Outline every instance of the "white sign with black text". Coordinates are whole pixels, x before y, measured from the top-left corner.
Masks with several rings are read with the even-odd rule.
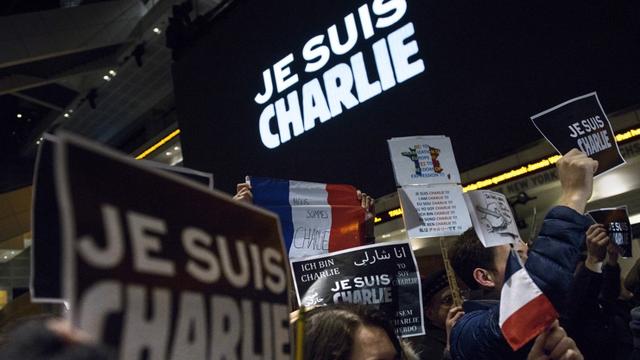
[[[449,184],[445,185],[419,186],[404,186],[398,190],[399,197],[406,229],[409,239],[431,237],[459,235],[472,226],[468,211],[463,197],[462,188],[458,185]]]
[[[505,195],[497,192],[486,190],[477,190],[465,193],[464,198],[468,208],[475,231],[479,239],[485,247],[491,247],[506,244],[511,244],[519,241],[520,237],[513,213]]]

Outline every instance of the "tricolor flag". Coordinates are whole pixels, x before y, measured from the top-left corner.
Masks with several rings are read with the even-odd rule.
[[[298,258],[324,254],[353,247],[364,245],[364,228],[365,212],[357,195],[357,191],[353,186],[345,185],[328,184],[255,177],[251,177],[250,182],[254,203],[278,214],[280,218],[285,243],[290,258]]]
[[[515,251],[511,249],[505,272],[505,281],[501,292],[499,322],[503,334],[507,341],[514,351],[518,350],[550,326],[558,316],[557,312],[549,300],[535,283],[521,263]]]

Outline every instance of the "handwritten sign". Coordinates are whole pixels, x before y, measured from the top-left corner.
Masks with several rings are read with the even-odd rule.
[[[472,226],[460,186],[456,185],[437,185],[432,186],[405,186],[398,190],[400,202],[403,212],[403,217],[409,238],[417,238],[459,235]]]
[[[506,198],[503,194],[487,190],[469,191],[463,195],[468,208],[475,231],[479,239],[485,247],[491,247],[506,244],[515,243],[521,239],[518,230],[511,208]]]
[[[276,215],[258,208],[236,202],[229,197],[177,176],[142,166],[133,160],[69,135],[62,135],[57,146],[55,161],[57,194],[60,201],[63,233],[64,295],[69,304],[71,323],[118,350],[118,359],[223,359],[252,358],[289,359],[287,267]],[[121,186],[121,179],[127,179],[127,186]]]
[[[291,261],[298,302],[303,305],[308,306],[321,304],[350,303],[369,304],[377,306],[392,317],[397,335],[406,337],[424,334],[423,316],[420,278],[415,258],[408,241],[369,245],[337,252],[326,255]]]
[[[353,247],[364,245],[365,213],[357,196],[357,191],[353,186],[341,184],[329,184],[258,177],[251,177],[250,182],[253,194],[254,204],[265,208],[278,214],[283,231],[285,245],[290,259],[324,254]]]
[[[460,177],[450,139],[444,136],[416,136],[412,137],[393,138],[388,140],[388,144],[397,185],[402,186],[406,185],[427,184],[460,183]]]
[[[596,175],[604,173],[624,164],[625,161],[620,153],[611,125],[599,101],[597,94],[593,92],[567,101],[531,117],[531,119],[536,127],[555,149],[562,155],[575,147],[599,162],[599,166]]]

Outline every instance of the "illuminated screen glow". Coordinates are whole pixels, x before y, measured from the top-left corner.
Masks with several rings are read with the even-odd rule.
[[[204,35],[186,49],[173,66],[174,85],[185,166],[215,174],[217,187],[230,193],[248,175],[322,182],[351,184],[376,197],[396,190],[386,139],[394,137],[421,135],[446,135],[451,138],[459,168],[463,170],[494,160],[541,138],[528,117],[572,97],[596,90],[607,113],[640,103],[640,47],[635,46],[635,39],[640,38],[640,28],[624,14],[640,13],[640,2],[621,4],[606,2],[588,7],[576,0],[561,2],[544,1],[533,4],[510,3],[385,0],[340,1],[336,0],[269,0],[259,1],[236,0],[208,26]]]

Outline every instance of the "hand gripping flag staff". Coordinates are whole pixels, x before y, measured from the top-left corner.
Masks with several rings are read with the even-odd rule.
[[[505,272],[505,281],[501,292],[499,322],[503,335],[514,351],[519,349],[542,332],[556,320],[559,315],[549,300],[535,283],[526,270],[514,249],[512,248],[509,255]]]

